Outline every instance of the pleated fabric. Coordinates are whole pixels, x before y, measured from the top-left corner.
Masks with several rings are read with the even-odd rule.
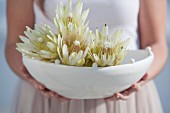
[[[142,87],[139,92],[134,93],[130,95],[129,99],[125,101],[123,100],[113,100],[109,101],[104,99],[92,99],[76,100],[64,101],[64,102],[58,99],[54,98],[50,98],[50,99],[45,97],[31,85],[30,84],[25,82],[26,81],[21,81],[18,88],[16,96],[17,103],[15,100],[15,109],[12,110],[12,113],[163,113],[158,94],[153,81],[151,81]]]

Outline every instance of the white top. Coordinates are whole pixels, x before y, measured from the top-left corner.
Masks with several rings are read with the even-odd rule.
[[[130,0],[132,1],[126,0],[81,0],[84,4],[83,10],[89,8],[90,10],[88,18],[89,22],[90,21],[89,25],[92,30],[93,30],[98,27],[99,29],[103,27],[106,23],[109,27],[110,31],[111,34],[113,31],[113,30],[120,29],[122,29],[128,33],[129,36],[130,34],[131,41],[129,49],[137,49],[138,47],[138,22],[139,4],[140,0]],[[36,18],[35,23],[42,23],[50,25],[54,31],[54,32],[57,31],[53,23],[53,17],[55,17],[55,10],[57,6],[61,1],[61,0],[45,0],[44,7],[46,16],[44,16],[44,15],[37,5],[35,3],[34,7]],[[73,6],[77,3],[77,0],[72,0]],[[65,5],[67,1],[67,0],[62,0],[62,1]],[[123,38],[129,38],[126,33],[126,36],[123,36]]]

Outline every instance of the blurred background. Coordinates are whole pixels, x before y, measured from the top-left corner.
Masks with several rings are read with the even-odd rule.
[[[5,59],[4,51],[6,36],[6,1],[4,0],[0,0],[0,113],[10,113],[9,111],[10,107],[12,104],[12,100],[16,87],[18,79],[11,71],[8,66]],[[170,69],[167,67],[170,67],[170,0],[166,0],[168,1],[168,14],[167,33],[167,39],[169,50],[169,58],[166,66],[159,76],[155,79],[155,80],[157,87],[161,100],[163,107],[164,112],[166,113],[170,113],[170,106],[169,108],[170,102]]]

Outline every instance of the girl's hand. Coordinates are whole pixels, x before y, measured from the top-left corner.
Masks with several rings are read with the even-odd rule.
[[[117,93],[110,97],[105,98],[105,100],[116,100],[120,99],[123,100],[127,100],[131,93],[132,94],[134,92],[139,91],[141,86],[144,85],[144,82],[145,84],[148,77],[148,74],[146,73],[143,77],[143,78],[138,81],[138,82],[134,84],[129,88],[121,92]]]
[[[37,81],[32,77],[24,66],[21,68],[21,70],[23,74],[23,78],[31,84],[38,90],[42,93],[40,94],[42,94],[46,97],[50,98],[53,97],[61,100],[62,101],[67,101],[71,100],[67,98],[57,94],[57,93],[54,92],[48,89],[43,85]]]

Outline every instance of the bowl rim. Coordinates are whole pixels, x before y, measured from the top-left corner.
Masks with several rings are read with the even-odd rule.
[[[115,67],[113,68],[118,68],[126,66],[130,66],[135,64],[139,64],[139,63],[147,61],[149,59],[151,59],[153,62],[154,56],[153,52],[152,52],[150,47],[148,47],[145,49],[131,50],[128,51],[143,51],[148,53],[148,56],[145,58],[140,60],[133,63],[122,64],[114,66],[100,67],[84,67],[72,66],[60,64],[51,63],[47,62],[43,62],[39,60],[37,60],[24,56],[23,55],[22,59],[24,63],[24,59],[28,59],[34,61],[34,63],[44,64],[43,65],[45,64],[58,67],[63,68],[61,67],[68,68],[73,68],[71,69],[76,68],[78,68],[81,69],[79,68],[84,69],[100,69],[98,70],[103,69],[111,68]]]

